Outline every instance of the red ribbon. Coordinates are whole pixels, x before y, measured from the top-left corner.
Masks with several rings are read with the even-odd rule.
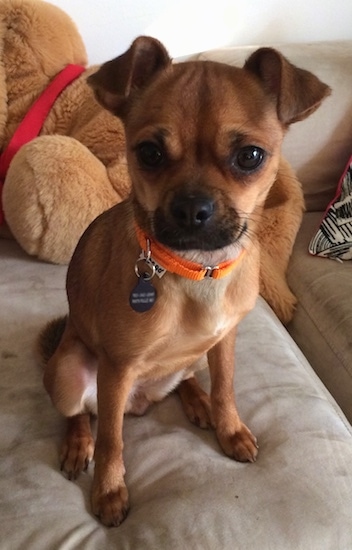
[[[34,103],[17,128],[7,147],[0,156],[0,226],[4,221],[4,215],[2,205],[2,191],[8,168],[14,156],[21,147],[39,135],[46,118],[55,101],[62,91],[86,69],[79,65],[70,64],[65,67],[52,81]]]

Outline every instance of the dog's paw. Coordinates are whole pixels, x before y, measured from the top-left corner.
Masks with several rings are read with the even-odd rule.
[[[102,493],[100,489],[93,489],[92,498],[92,510],[95,516],[97,516],[104,525],[108,527],[117,527],[123,522],[127,515],[129,509],[128,498],[128,492],[125,484],[121,484],[117,489]]]
[[[251,432],[243,423],[240,429],[234,433],[225,435],[217,432],[217,434],[220,444],[225,454],[234,459],[241,462],[255,462],[258,452],[258,446],[256,437]]]
[[[202,429],[206,429],[214,427],[212,419],[211,410],[211,405],[209,396],[205,395],[198,399],[195,399],[189,402],[183,403],[183,407],[186,415],[191,422]]]
[[[183,380],[179,385],[177,389],[185,413],[190,422],[203,429],[211,428],[215,428],[212,416],[211,400],[209,395],[200,387],[198,381],[193,377]]]
[[[61,470],[67,474],[68,479],[73,480],[77,478],[82,471],[86,471],[90,462],[92,461],[94,453],[94,439],[89,435],[76,436],[68,435],[65,439],[62,445],[60,456]]]

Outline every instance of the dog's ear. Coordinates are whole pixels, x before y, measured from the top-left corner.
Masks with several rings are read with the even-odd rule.
[[[93,89],[97,100],[107,109],[117,115],[121,115],[127,100],[133,90],[141,89],[147,85],[157,73],[171,64],[171,60],[164,46],[157,40],[153,38],[145,36],[141,36],[134,40],[134,41],[129,49],[122,55],[102,65],[97,72],[88,77],[87,82]]]
[[[320,105],[324,98],[331,94],[331,89],[310,72],[298,68],[293,65],[282,55],[274,49],[270,48],[260,48],[249,57],[244,66],[245,69],[250,71],[256,75],[260,79],[265,90],[276,100],[278,117],[281,122],[286,125],[305,119],[315,111]]]

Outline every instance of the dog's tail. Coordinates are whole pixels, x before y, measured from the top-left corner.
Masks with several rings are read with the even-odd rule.
[[[67,320],[67,316],[61,316],[63,317],[56,318],[48,322],[46,326],[42,330],[38,337],[37,342],[37,351],[43,364],[46,365],[49,360],[55,352],[59,344],[65,328]]]

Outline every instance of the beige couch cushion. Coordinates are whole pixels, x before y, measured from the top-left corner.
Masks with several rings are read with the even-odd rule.
[[[350,261],[340,263],[334,260],[312,256],[308,254],[308,244],[320,223],[323,213],[311,212],[304,215],[302,226],[297,237],[289,267],[288,276],[290,287],[298,299],[298,306],[293,320],[288,327],[291,334],[310,362],[316,372],[343,409],[348,418],[352,422],[352,303],[351,295],[352,287],[352,266]]]
[[[332,94],[312,116],[302,122],[292,125],[284,142],[283,152],[294,168],[303,186],[308,210],[323,211],[333,197],[341,174],[351,153],[352,139],[352,41],[304,44],[287,44],[274,46],[284,54],[293,64],[311,71],[332,88]],[[199,55],[197,59],[208,59],[242,66],[245,60],[256,47],[236,47],[205,52]]]

